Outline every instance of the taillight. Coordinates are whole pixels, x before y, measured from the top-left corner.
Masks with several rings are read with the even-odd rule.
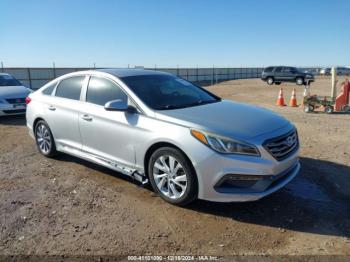
[[[26,97],[25,99],[25,103],[28,105],[31,101],[31,98],[30,97]]]

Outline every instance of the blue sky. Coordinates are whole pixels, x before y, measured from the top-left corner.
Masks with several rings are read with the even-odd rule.
[[[233,66],[264,66],[276,64],[283,64],[303,66],[326,65],[350,65],[350,0],[286,0],[282,1],[276,0],[215,0],[105,0],[0,0],[0,60],[7,66],[51,66],[54,60],[57,67],[64,66],[92,66],[94,62],[99,66],[123,67],[136,65],[165,67],[188,66],[192,67]]]

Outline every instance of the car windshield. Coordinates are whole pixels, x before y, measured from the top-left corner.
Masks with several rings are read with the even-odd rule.
[[[170,75],[162,75],[144,75],[121,77],[121,80],[149,107],[156,110],[165,110],[182,108],[201,105],[220,101],[220,98],[197,86],[192,83],[177,77]]]
[[[0,75],[0,86],[21,86],[21,83],[16,79],[9,75]]]

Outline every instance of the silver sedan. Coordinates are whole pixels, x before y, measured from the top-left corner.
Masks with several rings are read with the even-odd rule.
[[[165,200],[173,204],[184,205],[198,198],[213,201],[225,202],[257,200],[283,187],[296,176],[300,168],[298,157],[299,149],[299,141],[296,129],[289,121],[270,111],[259,107],[224,100],[202,88],[176,76],[167,73],[135,69],[106,69],[100,70],[76,72],[62,76],[50,82],[29,96],[26,118],[29,132],[36,142],[39,152],[48,157],[52,157],[61,152],[79,157],[107,167],[129,176],[142,183],[150,182],[154,190]]]

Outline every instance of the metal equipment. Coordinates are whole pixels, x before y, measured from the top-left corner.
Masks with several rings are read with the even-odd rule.
[[[335,111],[340,112],[350,112],[349,97],[350,88],[350,84],[347,79],[342,85],[342,90],[340,94],[336,97],[336,89],[337,81],[336,77],[337,77],[336,69],[334,66],[331,71],[332,73],[332,87],[331,96],[324,96],[310,95],[309,90],[310,86],[309,83],[306,83],[305,87],[303,105],[304,103],[304,112],[308,113],[312,112],[316,109],[322,107],[324,112],[329,114]]]

